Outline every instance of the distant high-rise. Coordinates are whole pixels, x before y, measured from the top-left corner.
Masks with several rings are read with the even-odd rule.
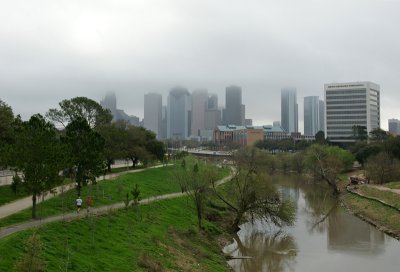
[[[207,105],[207,109],[210,110],[217,110],[218,108],[218,96],[215,94],[210,94],[208,97]]]
[[[191,122],[191,103],[190,94],[187,89],[180,87],[174,87],[170,92],[168,96],[167,109],[167,138],[174,139],[184,139],[188,138],[190,134]]]
[[[162,114],[161,131],[161,135],[160,139],[167,139],[167,106],[162,106]]]
[[[298,108],[296,92],[296,88],[282,88],[281,91],[281,125],[282,127],[287,133],[298,132]]]
[[[400,120],[396,119],[390,119],[389,118],[388,123],[389,132],[395,135],[399,135],[400,133]]]
[[[150,130],[156,134],[159,139],[161,138],[162,120],[162,96],[161,94],[153,93],[149,93],[144,95],[144,127],[149,130]]]
[[[115,92],[107,92],[106,96],[104,98],[100,103],[103,108],[110,110],[111,113],[113,117],[112,121],[121,121],[119,120],[125,121],[130,124],[135,126],[139,126],[140,122],[138,117],[132,115],[128,115],[125,111],[117,108],[117,101],[116,97]]]
[[[230,86],[226,87],[226,104],[224,112],[224,123],[227,125],[244,125],[244,118],[245,114],[244,109],[244,105],[242,105],[242,91],[241,87],[231,85],[233,86]]]
[[[319,116],[320,118],[319,103],[319,97],[317,96],[307,96],[309,97],[304,97],[304,135],[309,136],[314,136],[319,130],[320,123]]]
[[[245,119],[245,125],[248,126],[252,126],[253,124],[253,120],[251,119]]]
[[[209,130],[211,135],[212,135],[212,131],[219,125],[222,123],[221,112],[222,111],[218,109],[218,96],[215,94],[211,94],[208,98],[207,109],[205,113],[205,130]]]
[[[364,127],[368,133],[377,128],[380,128],[380,85],[370,82],[351,82],[349,83],[340,83],[324,84],[326,108],[325,111],[326,115],[325,134],[330,140],[332,142],[355,142],[354,133],[354,126]]]
[[[116,117],[117,107],[116,95],[115,92],[111,91],[107,92],[104,98],[100,103],[103,108],[108,109],[109,109],[112,115],[113,115],[113,119],[114,121]]]
[[[281,127],[281,122],[279,121],[273,121],[273,127]]]
[[[191,124],[191,136],[197,137],[200,136],[200,131],[205,129],[205,114],[209,99],[207,90],[197,90],[192,92],[192,106],[191,111],[192,111],[191,115],[192,119]]]
[[[319,100],[319,131],[325,131],[325,104],[323,100]]]

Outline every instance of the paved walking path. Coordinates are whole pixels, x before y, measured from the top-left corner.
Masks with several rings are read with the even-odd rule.
[[[22,198],[4,205],[0,206],[0,219],[6,217],[10,215],[28,208],[32,207],[32,196],[27,196],[29,197]],[[42,200],[42,196],[38,196],[38,204],[43,201],[47,200],[62,193],[75,188],[75,183],[71,183],[65,185],[59,186],[51,190],[44,193],[44,199]],[[97,181],[106,180],[113,180],[120,176],[131,173],[136,173],[144,171],[148,169],[163,167],[165,165],[159,165],[155,166],[141,169],[131,170],[117,173],[113,173],[102,176],[97,179]]]
[[[65,220],[66,221],[83,218],[87,216],[96,216],[100,214],[103,214],[109,211],[120,209],[125,207],[125,204],[123,202],[91,209],[88,211],[83,209],[80,214],[76,212],[59,215],[38,220],[33,220],[11,226],[0,228],[0,239],[17,232],[32,228],[41,226],[48,223],[52,222]],[[174,193],[155,196],[144,199],[139,202],[140,205],[144,205],[152,203],[161,200],[166,199],[170,199],[180,197],[187,193],[183,193],[179,192],[178,193]],[[226,182],[233,177],[230,175],[216,182],[216,187]]]

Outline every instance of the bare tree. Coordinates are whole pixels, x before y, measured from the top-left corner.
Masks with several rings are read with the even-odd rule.
[[[381,152],[376,155],[374,155],[368,158],[365,167],[366,172],[368,177],[372,179],[372,180],[381,184],[398,178],[399,161],[391,157],[387,152]]]
[[[213,190],[216,195],[229,209],[236,214],[231,226],[231,230],[235,232],[239,229],[239,225],[242,220],[244,215],[248,215],[252,222],[256,219],[261,219],[268,223],[273,223],[279,226],[287,224],[289,225],[293,223],[295,216],[294,207],[292,203],[282,199],[280,194],[271,182],[267,175],[263,171],[262,158],[265,155],[258,152],[254,149],[249,149],[238,152],[234,157],[236,170],[231,181],[222,187],[217,189],[213,181]]]
[[[198,224],[199,229],[202,229],[202,222],[204,213],[204,209],[205,201],[210,190],[211,182],[216,181],[216,176],[213,172],[206,169],[200,169],[197,163],[192,164],[188,163],[183,158],[180,169],[176,170],[174,174],[176,180],[179,184],[182,190],[182,192],[186,192],[193,202],[195,206],[197,216]]]

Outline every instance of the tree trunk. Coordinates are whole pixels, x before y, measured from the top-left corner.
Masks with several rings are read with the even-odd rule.
[[[137,161],[137,159],[133,157],[131,157],[132,165],[133,168],[135,168]]]
[[[111,173],[112,169],[111,168],[111,163],[112,165],[111,161],[108,161],[107,164],[107,168],[109,173]]]
[[[77,188],[76,186],[78,196],[81,196],[81,189],[82,185],[81,187],[81,182],[77,182]]]
[[[202,228],[202,212],[201,203],[196,203],[197,216],[198,220],[198,225],[200,231]]]
[[[32,219],[36,219],[36,206],[37,198],[35,192],[32,196]]]
[[[231,228],[232,232],[236,232],[240,230],[239,225],[240,222],[243,216],[243,212],[242,211],[238,211],[236,214],[236,216],[234,222],[232,224]]]

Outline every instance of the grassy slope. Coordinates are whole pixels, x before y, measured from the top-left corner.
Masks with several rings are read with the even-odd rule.
[[[11,189],[11,185],[3,185],[5,186],[0,186],[0,206],[19,199],[30,195],[23,190],[23,188],[20,189],[17,195],[14,194]],[[117,173],[124,172],[130,170],[134,170],[141,169],[145,168],[142,166],[138,166],[134,168],[133,169],[130,165],[129,167],[125,167],[113,168],[111,172],[112,173]],[[64,183],[68,183],[71,182],[70,179],[66,179]]]
[[[375,201],[368,200],[352,194],[348,193],[343,198],[345,205],[353,212],[360,215],[369,221],[372,222],[380,227],[383,227],[389,230],[397,236],[400,236],[400,213]]]
[[[388,204],[392,206],[400,209],[400,195],[389,191],[385,191],[365,186],[360,186],[358,190],[362,194],[366,196],[378,199],[383,201]]]
[[[0,206],[18,199],[28,196],[28,194],[23,190],[19,190],[17,194],[18,195],[15,195],[11,188],[11,185],[3,185],[5,186],[0,186]]]
[[[129,174],[119,177],[112,181],[102,181],[93,186],[87,186],[82,188],[81,196],[84,200],[90,194],[93,199],[93,206],[96,207],[113,203],[122,202],[125,197],[126,193],[131,191],[134,185],[138,184],[140,192],[140,197],[145,198],[151,196],[179,191],[180,189],[177,183],[168,178],[168,174],[172,168],[162,168],[150,169],[142,172]],[[60,195],[46,201],[37,205],[38,217],[46,217],[63,213],[63,208],[65,212],[76,211],[76,201],[77,194],[75,190],[70,190],[63,195],[65,196]],[[31,209],[29,208],[0,220],[0,227],[29,220],[31,217]]]
[[[210,235],[218,231],[217,227],[208,222],[204,223],[208,231],[203,233],[196,232],[196,218],[192,203],[186,197],[170,200],[166,200],[146,206],[142,206],[140,212],[133,209],[123,210],[96,218],[90,218],[68,222],[58,222],[49,224],[38,230],[45,248],[45,256],[48,266],[48,271],[55,271],[66,270],[66,260],[69,260],[68,271],[148,271],[138,264],[144,253],[148,254],[152,263],[159,262],[167,271],[228,271],[225,260],[222,256],[219,248]],[[10,271],[15,261],[21,255],[23,242],[33,231],[29,230],[7,237],[0,241],[0,271]]]
[[[341,175],[338,183],[340,190],[342,193],[342,201],[349,210],[376,225],[387,230],[395,236],[400,237],[400,213],[375,201],[366,199],[347,192],[345,188],[349,184],[348,175]],[[400,196],[393,196],[392,193],[380,191],[372,188],[365,188],[361,186],[360,188],[364,188],[361,192],[368,197],[369,193],[373,197],[383,197],[383,200],[392,205],[399,207],[400,203]],[[396,186],[400,183],[389,183],[385,186],[391,187]],[[388,195],[385,193],[391,193]]]
[[[177,192],[181,190],[178,184],[173,179],[173,173],[174,168],[180,168],[180,166],[171,166],[159,168],[151,169],[141,172],[128,174],[111,181],[100,181],[97,185],[83,187],[81,195],[84,200],[89,194],[93,199],[93,206],[96,207],[121,202],[126,198],[126,193],[131,191],[134,185],[138,183],[141,199],[152,196]],[[38,218],[43,218],[59,214],[71,212],[76,210],[76,199],[77,195],[75,190],[71,190],[62,195],[57,196],[37,205],[37,214]],[[27,221],[31,219],[31,207],[4,218],[0,220],[0,227],[7,226]],[[229,174],[229,169],[218,169],[220,179]],[[189,161],[188,166],[193,162]],[[200,167],[204,166],[201,162]]]

